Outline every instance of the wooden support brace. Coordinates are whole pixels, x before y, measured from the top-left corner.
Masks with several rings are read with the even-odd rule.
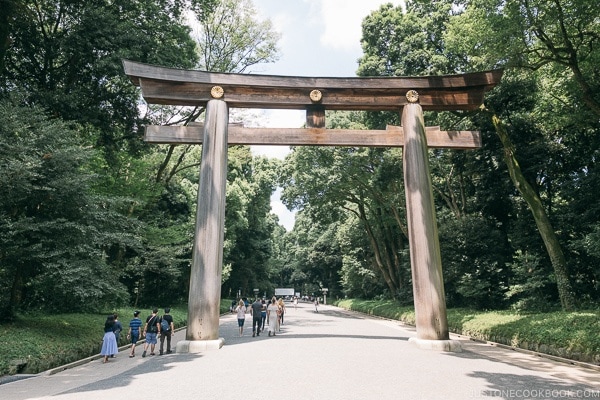
[[[325,128],[325,107],[316,105],[318,106],[308,106],[306,110],[306,126],[309,128]]]

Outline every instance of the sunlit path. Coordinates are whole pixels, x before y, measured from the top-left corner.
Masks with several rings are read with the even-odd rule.
[[[220,318],[220,334],[225,340],[224,348],[200,354],[179,354],[129,359],[124,351],[105,366],[98,360],[49,376],[40,376],[0,386],[0,398],[14,400],[42,398],[62,400],[73,399],[97,400],[111,398],[145,399],[160,396],[166,388],[175,399],[404,399],[473,399],[490,397],[510,399],[543,398],[558,398],[544,393],[561,393],[575,399],[578,393],[599,396],[600,374],[595,371],[464,340],[462,353],[443,353],[418,349],[407,341],[416,331],[397,322],[373,318],[321,304],[318,314],[311,303],[300,303],[296,311],[290,303],[281,330],[275,338],[265,334],[252,338],[251,315],[246,318],[244,335],[239,337],[236,316],[231,313]],[[177,332],[176,340],[183,340],[183,332]],[[503,391],[511,395],[502,396]]]

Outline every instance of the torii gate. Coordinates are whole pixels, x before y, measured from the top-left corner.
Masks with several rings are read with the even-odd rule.
[[[198,195],[196,227],[190,282],[186,341],[178,342],[176,351],[194,353],[223,346],[224,341],[219,335],[219,312],[223,250],[225,195],[228,145],[291,145],[403,147],[403,163],[417,336],[411,339],[418,347],[460,352],[460,343],[449,339],[440,251],[428,158],[428,147],[468,149],[481,147],[480,134],[475,131],[442,131],[438,128],[425,128],[422,110],[473,110],[483,103],[484,93],[500,82],[502,70],[448,76],[321,78],[221,73],[166,68],[123,60],[125,72],[136,86],[141,87],[143,97],[149,103],[170,105],[206,106],[205,121],[202,126],[146,126],[145,141],[153,143],[181,144],[186,143],[203,144]],[[306,109],[306,128],[249,128],[229,124],[229,107],[269,109]],[[361,130],[325,129],[325,110],[401,111],[402,127],[389,127],[385,130]]]

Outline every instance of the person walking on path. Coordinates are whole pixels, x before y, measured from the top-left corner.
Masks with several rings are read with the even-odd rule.
[[[118,353],[118,348],[115,336],[113,329],[114,323],[114,315],[109,315],[105,322],[104,329],[104,333],[101,351],[100,353],[103,357],[103,363],[107,363],[110,355],[111,356]]]
[[[164,310],[164,314],[160,320],[160,344],[159,355],[163,355],[163,350],[165,339],[167,340],[166,354],[171,354],[171,341],[174,330],[174,322],[173,317],[169,314],[171,309],[167,306]]]
[[[264,332],[265,328],[265,324],[267,317],[267,305],[265,300],[264,297],[261,301],[261,307],[262,305],[261,312],[261,331]]]
[[[157,343],[157,337],[159,330],[159,322],[158,309],[154,308],[151,315],[146,318],[146,323],[144,327],[143,336],[147,337],[144,345],[144,349],[141,357],[146,357],[148,347],[150,347],[150,355],[155,355],[154,351]]]
[[[122,332],[123,328],[122,324],[121,323],[118,319],[118,315],[116,312],[114,315],[114,319],[113,330],[118,348],[120,341],[120,333]],[[114,353],[111,357],[115,357]]]
[[[318,298],[315,298],[314,300],[315,312],[319,313],[318,312],[318,308],[319,302]]]
[[[280,309],[280,316],[279,331],[280,329],[280,325],[284,324],[284,315],[286,311],[285,303],[283,299],[284,298],[279,298],[278,303],[278,305]]]
[[[245,320],[246,308],[243,300],[240,299],[238,305],[235,309],[235,311],[237,314],[237,318],[239,330],[239,337],[243,336],[243,329]]]
[[[140,311],[135,310],[133,314],[134,318],[130,320],[129,324],[129,328],[127,336],[127,339],[131,340],[131,344],[132,344],[130,353],[129,357],[132,358],[135,356],[135,348],[138,341],[140,337],[140,331],[142,326],[142,322],[139,317]]]
[[[257,299],[252,303],[250,312],[253,318],[252,321],[252,337],[259,336],[260,332],[261,322],[261,316],[262,304],[259,298],[255,298]]]
[[[278,312],[279,308],[276,302],[276,298],[272,298],[271,302],[267,308],[267,316],[268,332],[268,336],[271,336],[271,333],[274,337],[276,335],[276,331],[278,318]]]

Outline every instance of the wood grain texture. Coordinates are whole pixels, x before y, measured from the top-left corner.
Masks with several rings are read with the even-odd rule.
[[[405,145],[403,151],[403,163],[411,264],[417,334],[417,338],[425,340],[445,340],[449,339],[440,249],[428,158],[427,143],[423,118],[422,109],[418,104],[410,104],[404,108],[402,115],[402,124],[405,134]]]
[[[319,90],[323,96],[318,104],[327,110],[346,110],[397,111],[407,103],[406,94],[409,90],[416,90],[419,94],[419,102],[424,110],[472,110],[482,105],[484,93],[494,87],[501,80],[502,70],[453,75],[409,77],[310,77],[217,73],[193,70],[185,70],[161,67],[123,60],[124,70],[134,84],[141,87],[144,99],[149,103],[169,105],[204,105],[212,98],[210,93],[213,86],[221,86],[224,91],[223,100],[227,101],[229,107],[240,108],[285,109],[306,109],[314,104],[309,95],[314,90]]]
[[[186,335],[186,340],[216,340],[219,336],[220,299],[223,251],[227,164],[228,109],[226,102],[219,100],[211,100],[207,105],[206,122],[203,128],[203,144],[198,195],[194,245],[190,278],[190,289],[188,303],[188,325]]]

